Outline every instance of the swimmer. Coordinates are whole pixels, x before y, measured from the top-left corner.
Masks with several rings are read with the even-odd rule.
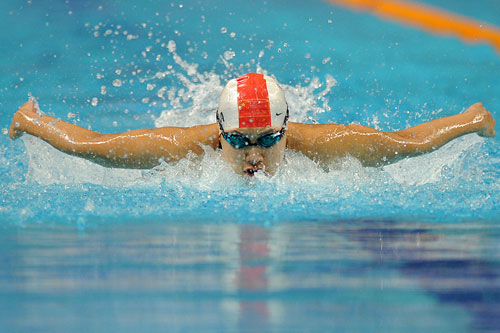
[[[258,171],[273,176],[282,161],[287,149],[298,151],[320,164],[325,164],[343,157],[353,156],[366,166],[378,166],[394,162],[400,159],[433,151],[455,138],[470,133],[488,137],[495,136],[495,121],[490,113],[479,103],[472,105],[463,113],[438,119],[396,132],[383,132],[357,124],[344,125],[332,123],[326,124],[307,124],[288,122],[289,110],[283,91],[275,79],[261,74],[250,73],[228,82],[221,94],[216,112],[216,124],[188,127],[167,127],[152,129],[141,129],[115,134],[103,134],[42,114],[31,101],[24,104],[14,115],[8,134],[13,140],[25,133],[37,136],[63,152],[84,158],[108,167],[149,169],[159,165],[161,161],[174,162],[187,157],[190,153],[198,156],[204,153],[204,146],[222,150],[223,157],[233,168],[237,174],[252,176]]]

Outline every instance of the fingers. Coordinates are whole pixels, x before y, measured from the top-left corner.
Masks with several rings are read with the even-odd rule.
[[[31,118],[35,113],[36,115],[34,103],[32,101],[28,101],[22,105],[14,115],[12,121],[10,125],[8,135],[13,140],[23,135],[23,130],[21,129],[22,125],[25,120],[25,116],[29,116]]]
[[[15,117],[19,114],[16,113],[13,118],[9,128],[9,134],[8,132],[9,137],[13,140],[21,136],[24,133],[20,130],[19,129],[21,124],[20,121],[19,117]]]
[[[496,136],[495,127],[496,122],[493,118],[492,114],[490,112],[483,108],[483,122],[484,126],[482,130],[478,133],[481,136],[488,137],[492,137]]]
[[[20,112],[24,114],[30,114],[35,112],[35,107],[33,102],[32,101],[28,101],[22,105],[19,109],[18,112]]]

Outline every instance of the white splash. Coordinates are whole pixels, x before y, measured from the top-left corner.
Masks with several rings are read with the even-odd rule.
[[[277,191],[286,191],[292,189],[299,189],[305,193],[310,191],[334,193],[338,191],[338,195],[353,195],[359,187],[367,186],[372,187],[381,182],[389,186],[393,183],[408,186],[419,186],[446,181],[443,170],[452,169],[457,173],[461,172],[460,164],[467,152],[475,151],[484,140],[476,135],[469,135],[451,142],[439,150],[426,155],[400,161],[382,168],[364,168],[359,161],[353,158],[345,158],[333,164],[326,170],[300,153],[288,150],[283,164],[275,176],[269,177],[259,174],[253,179],[237,175],[223,158],[220,152],[205,146],[205,154],[201,157],[190,156],[174,164],[164,163],[151,170],[116,169],[104,167],[83,159],[62,153],[43,141],[27,134],[23,138],[29,159],[27,179],[43,185],[56,184],[80,184],[89,183],[112,187],[155,186],[162,182],[174,186],[182,186],[203,191],[220,190],[243,186],[263,184],[271,185]],[[342,187],[347,187],[350,191],[342,192]]]
[[[341,195],[353,195],[361,187],[366,185],[376,188],[381,183],[388,186],[394,185],[417,186],[445,181],[446,170],[453,169],[453,172],[460,173],[460,164],[467,152],[475,151],[485,140],[475,135],[469,135],[453,141],[433,153],[400,161],[382,168],[365,168],[354,158],[346,158],[333,164],[326,170],[301,154],[291,151],[287,152],[285,162],[276,175],[271,178],[258,174],[251,181],[234,173],[229,165],[223,161],[220,152],[207,147],[202,158],[192,156],[173,164],[163,164],[152,170],[113,169],[104,167],[82,159],[64,154],[39,139],[26,135],[24,140],[29,158],[28,180],[43,184],[74,184],[91,183],[106,186],[151,186],[162,182],[174,186],[185,186],[196,189],[210,191],[238,186],[265,184],[272,185],[276,190],[309,189]],[[156,96],[172,106],[155,119],[155,126],[188,126],[213,123],[219,95],[227,78],[227,74],[221,75],[211,72],[199,73],[197,64],[191,64],[181,58],[176,52],[175,42],[169,41],[168,50],[177,66],[143,79],[148,91],[156,92]],[[292,86],[282,83],[290,108],[292,121],[303,122],[316,122],[319,114],[330,110],[329,103],[329,94],[337,82],[332,76],[326,74],[324,82],[315,76],[305,85]],[[174,75],[182,85],[177,88],[169,88],[162,86],[161,81],[167,75]],[[254,71],[269,75],[266,70],[257,63]],[[245,73],[234,72],[234,77]],[[39,109],[36,99],[30,97]],[[258,58],[265,55],[262,50]],[[235,67],[228,63],[226,68]]]
[[[470,151],[477,150],[481,144],[486,140],[475,134],[471,134],[454,140],[437,150],[417,157],[407,158],[396,163],[384,167],[383,170],[391,175],[394,180],[398,183],[408,185],[422,185],[430,183],[436,183],[442,181],[444,171],[451,168],[459,171],[460,160],[464,158],[465,152]]]
[[[155,119],[155,127],[172,126],[191,126],[199,124],[209,124],[215,122],[215,111],[217,107],[219,96],[225,84],[226,77],[212,72],[198,73],[198,64],[191,64],[183,60],[176,52],[175,47],[168,48],[179,69],[170,69],[163,74],[174,75],[182,84],[181,88],[168,88],[164,86],[158,89],[157,96],[161,99],[167,101],[171,108],[162,111],[160,116]],[[326,74],[324,82],[315,76],[306,86],[297,85],[291,86],[284,83],[280,83],[283,89],[290,108],[290,120],[296,122],[316,122],[317,115],[330,110],[328,95],[333,87],[338,84],[334,77]],[[222,58],[229,71],[234,73],[233,77],[244,74],[239,72],[232,64],[228,63],[226,58]],[[256,63],[254,71],[260,73],[273,76],[280,82],[280,78],[273,75]],[[146,80],[156,80],[158,76],[145,79]],[[149,87],[153,87],[154,83],[148,83]],[[317,105],[319,100],[322,105]],[[190,106],[185,108],[186,103]]]
[[[68,155],[54,148],[40,139],[29,135],[24,135],[22,138],[26,147],[26,151],[29,159],[28,166],[27,180],[36,182],[43,185],[56,184],[80,184],[87,183],[98,184],[106,186],[117,186],[137,184],[143,175],[140,170],[116,169],[107,168],[81,158]]]

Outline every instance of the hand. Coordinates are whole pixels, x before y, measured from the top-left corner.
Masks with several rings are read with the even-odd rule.
[[[9,129],[9,136],[11,139],[15,139],[23,135],[24,129],[24,125],[28,119],[36,119],[40,117],[36,111],[33,101],[29,101],[22,105],[19,109],[14,115]]]
[[[473,118],[475,122],[477,121],[483,127],[478,131],[478,135],[486,137],[493,137],[496,135],[495,128],[494,130],[496,121],[493,119],[492,114],[483,107],[481,103],[476,103],[468,108],[466,112],[471,114],[475,117]]]

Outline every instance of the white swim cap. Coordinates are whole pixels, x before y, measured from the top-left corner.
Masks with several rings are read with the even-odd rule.
[[[238,78],[230,80],[221,93],[216,114],[220,129],[226,131],[238,128],[251,127],[268,127],[266,126],[280,127],[284,126],[288,118],[288,108],[283,90],[274,78],[262,74],[250,73]]]

